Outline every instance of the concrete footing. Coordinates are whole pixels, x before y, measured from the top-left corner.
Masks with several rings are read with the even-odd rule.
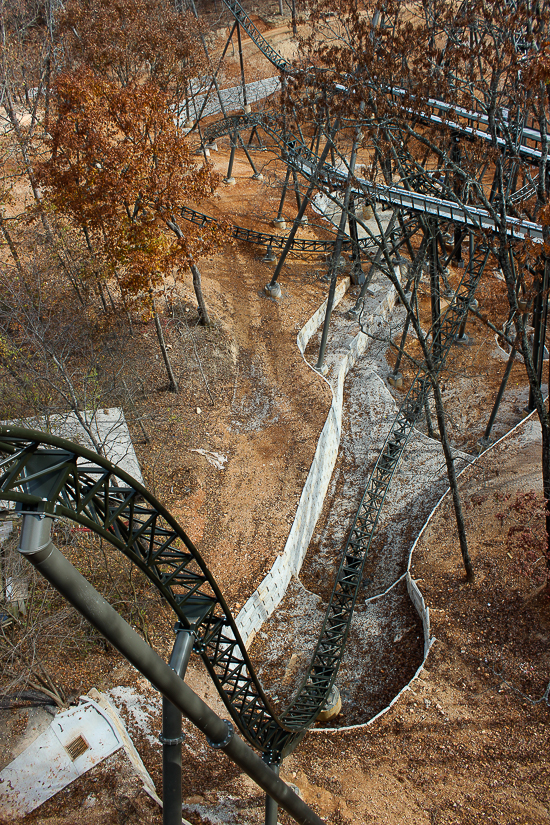
[[[472,345],[474,342],[472,338],[466,334],[461,337],[456,336],[454,343],[459,346],[467,347]]]
[[[286,222],[284,218],[280,218],[282,219],[275,219],[273,222],[274,227],[277,229],[281,230],[285,230],[286,228]]]
[[[277,260],[277,258],[275,254],[271,248],[268,248],[262,260],[264,262],[268,263],[273,262]]]
[[[223,178],[223,183],[229,186],[234,186],[236,185],[236,181],[234,177]]]
[[[255,180],[262,181],[264,178],[263,174],[259,172],[257,173],[255,173],[251,176],[253,180]]]
[[[268,283],[264,289],[265,292],[268,297],[277,298],[281,297],[282,292],[279,284],[277,283],[274,284]]]
[[[206,144],[206,148],[209,150],[215,151],[219,151],[218,150],[217,142],[214,141]]]
[[[202,147],[197,148],[194,153],[196,155],[202,155],[205,157],[210,157],[210,153],[209,149],[205,146],[200,146]]]
[[[246,104],[243,108],[243,112],[246,114],[250,114],[251,112],[251,108],[250,104]]]
[[[324,708],[317,717],[317,721],[327,721],[338,715],[341,711],[342,707],[341,695],[337,687],[333,685]]]
[[[305,215],[300,219],[299,224],[302,226],[307,226],[309,223],[308,217]]]
[[[393,387],[397,389],[402,389],[403,385],[403,376],[400,372],[396,374],[391,374],[388,378],[388,383]]]

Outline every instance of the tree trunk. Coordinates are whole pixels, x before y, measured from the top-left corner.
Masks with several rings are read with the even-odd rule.
[[[436,412],[439,430],[446,463],[449,482],[452,494],[461,551],[468,582],[473,582],[475,577],[473,566],[469,556],[464,518],[462,510],[461,502],[454,463],[454,459],[447,435],[442,398],[438,382],[435,379],[432,383],[434,394]]]
[[[25,273],[18,254],[15,242],[13,240],[5,224],[2,212],[0,210],[0,229],[7,243],[16,267],[21,277],[25,280]]]
[[[199,270],[195,263],[191,263],[191,270],[193,278],[193,285],[198,304],[199,315],[200,323],[205,326],[210,326],[210,321],[207,309],[202,292],[201,275]]]
[[[157,312],[155,302],[153,297],[153,316],[159,344],[169,380],[169,392],[178,393],[178,385],[169,357],[160,320]]]
[[[545,546],[547,576],[547,588],[550,592],[550,434],[547,427],[542,427],[542,464],[543,490],[545,503],[546,548]]]

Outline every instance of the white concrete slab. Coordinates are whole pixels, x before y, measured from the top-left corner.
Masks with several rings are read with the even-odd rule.
[[[119,733],[107,714],[94,702],[88,699],[78,706],[59,713],[45,731],[0,773],[0,815],[6,816],[23,815],[31,812],[94,766],[122,747],[123,743]],[[71,754],[70,745],[77,742],[81,748]]]
[[[106,458],[136,479],[140,484],[144,483],[139,463],[132,444],[130,433],[121,408],[102,408],[94,411],[88,410],[80,412],[89,433],[82,425],[74,412],[47,416],[41,416],[2,423],[43,431],[75,442],[96,452],[90,433],[101,444]]]
[[[251,82],[246,84],[247,102],[249,104],[262,100],[280,89],[280,80],[278,76]],[[220,93],[226,113],[242,111],[244,104],[242,85],[221,89]],[[202,115],[204,117],[220,112],[221,108],[217,92],[214,87],[208,95],[208,99]],[[193,120],[197,118],[203,105],[205,94],[197,94],[192,101],[190,114]],[[200,84],[195,84],[195,90],[201,88]]]

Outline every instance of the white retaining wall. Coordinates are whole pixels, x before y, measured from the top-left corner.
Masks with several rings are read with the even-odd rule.
[[[360,331],[340,353],[331,386],[333,398],[299,502],[295,518],[282,554],[278,556],[270,571],[242,608],[235,621],[244,643],[250,643],[254,635],[283,599],[292,576],[297,576],[300,570],[318,518],[322,509],[338,453],[341,434],[344,381],[349,371],[367,347],[369,336]],[[390,286],[377,312],[362,317],[362,325],[372,334],[384,323],[396,301],[395,289]],[[303,357],[307,344],[324,319],[326,300],[303,327],[297,337],[298,347]],[[350,285],[350,280],[347,276],[338,285],[335,295],[335,306],[340,302]]]

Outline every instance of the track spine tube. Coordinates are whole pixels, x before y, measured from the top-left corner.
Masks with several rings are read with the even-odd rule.
[[[161,658],[73,566],[49,539],[52,519],[42,513],[25,512],[19,550],[33,565],[107,640],[199,729],[213,742],[222,743],[227,735],[227,725]],[[233,735],[223,749],[227,755],[271,797],[299,823],[306,825],[323,825],[323,821],[285,784],[239,736]]]
[[[163,696],[162,703],[162,733],[160,738],[163,748],[163,767],[162,771],[163,785],[163,825],[181,825],[182,813],[182,756],[181,747],[184,737],[182,733],[182,712],[167,697]],[[172,669],[181,679],[185,679],[185,674],[192,650],[194,641],[194,634],[178,623],[175,628],[176,636],[169,664]]]

